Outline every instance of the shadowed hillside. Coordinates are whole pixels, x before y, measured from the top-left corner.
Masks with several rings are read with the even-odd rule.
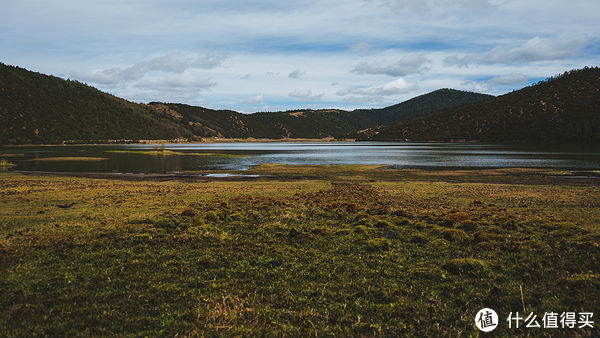
[[[0,64],[0,124],[2,128],[0,135],[0,144],[59,143],[66,140],[148,139],[161,139],[192,136],[190,132],[173,117],[159,112],[143,105],[133,103],[102,92],[94,88],[75,81],[66,80],[29,71],[21,68]]]
[[[360,132],[358,138],[368,140],[434,140],[438,141],[467,140],[498,142],[600,142],[600,69],[596,67],[571,71],[539,83],[485,102],[460,107],[441,110],[411,119]]]
[[[342,135],[349,132],[378,125],[364,115],[359,113],[333,109],[329,110],[301,110],[281,112],[265,112],[250,114],[244,114],[228,110],[215,110],[182,104],[164,103],[151,103],[150,105],[159,109],[168,109],[181,115],[181,121],[188,125],[193,134],[204,137],[216,136],[220,137],[241,138],[253,137],[258,138],[319,138]]]
[[[31,144],[73,142],[105,142],[109,140],[169,139],[180,138],[195,140],[205,137],[245,138],[310,138],[339,137],[386,123],[412,117],[441,108],[447,108],[493,99],[492,96],[448,89],[438,90],[386,108],[348,111],[333,109],[311,110],[296,110],[281,112],[267,112],[244,114],[228,110],[215,110],[182,104],[153,102],[148,105],[133,103],[98,90],[82,83],[29,71],[22,68],[0,64],[0,121],[4,132],[0,135],[0,144]]]
[[[178,117],[185,126],[195,135],[199,137],[258,138],[269,138],[273,139],[288,138],[311,138],[338,137],[364,129],[375,127],[381,124],[411,117],[438,109],[460,106],[465,104],[493,99],[494,97],[490,95],[447,89],[441,89],[392,106],[378,109],[364,109],[349,111],[334,109],[327,109],[315,110],[309,109],[278,112],[261,112],[250,114],[244,114],[229,110],[216,110],[183,104],[154,102],[148,104],[157,110]]]
[[[490,95],[451,89],[441,89],[413,98],[401,103],[380,109],[360,110],[356,111],[368,116],[379,125],[392,122],[399,120],[404,120],[418,115],[424,113],[435,111],[441,109],[461,106],[463,105],[491,100],[495,97]]]

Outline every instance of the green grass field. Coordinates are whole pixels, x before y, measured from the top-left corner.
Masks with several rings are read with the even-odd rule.
[[[517,170],[434,172],[386,170],[368,166],[304,167],[269,165],[251,171],[265,176],[259,179],[239,181],[159,182],[0,174],[0,336],[52,335],[85,336],[133,335],[138,336],[253,335],[395,335],[460,336],[479,335],[473,317],[482,307],[494,308],[500,317],[499,335],[550,334],[542,329],[508,329],[506,321],[509,312],[534,313],[573,311],[600,313],[600,185],[572,180],[557,184],[548,173],[535,171],[533,176]],[[551,330],[551,335],[598,335],[597,323],[593,329]]]

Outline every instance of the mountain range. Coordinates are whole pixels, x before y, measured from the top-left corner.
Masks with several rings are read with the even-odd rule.
[[[600,71],[597,67],[568,72],[562,75],[499,97],[489,95],[450,89],[441,89],[389,107],[348,111],[336,109],[299,110],[245,114],[229,110],[217,110],[175,103],[152,102],[148,104],[134,103],[100,91],[95,88],[77,81],[67,80],[0,63],[0,123],[3,131],[0,136],[0,144],[51,144],[65,142],[105,142],[113,140],[184,139],[195,141],[209,137],[232,138],[268,138],[272,139],[295,138],[351,137],[361,140],[414,140],[449,141],[466,140],[503,142],[572,141],[595,142],[600,140],[599,92]]]

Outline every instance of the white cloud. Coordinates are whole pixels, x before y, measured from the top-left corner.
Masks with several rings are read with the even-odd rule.
[[[148,88],[160,90],[179,90],[183,89],[206,90],[216,85],[216,83],[209,78],[201,77],[197,72],[187,71],[181,74],[171,74],[166,76],[149,78],[150,77],[145,77],[145,78],[132,84],[133,87],[144,88]]]
[[[94,83],[105,84],[116,84],[126,82],[132,82],[140,79],[152,72],[175,73],[182,73],[189,69],[210,69],[215,68],[221,65],[225,59],[225,55],[217,55],[213,54],[203,55],[196,55],[175,51],[164,55],[147,60],[140,61],[130,66],[121,68],[119,67],[114,67],[102,70],[93,71],[79,76],[83,79]]]
[[[431,10],[429,3],[425,0],[364,0],[370,3],[374,3],[380,6],[388,8],[396,12],[404,11],[419,12],[427,12]]]
[[[254,105],[266,103],[265,96],[261,94],[249,98],[245,100],[239,102],[239,104],[246,105]]]
[[[372,47],[369,43],[365,42],[358,42],[360,43],[352,44],[350,47],[351,50],[358,53],[365,53],[369,51]]]
[[[461,85],[462,89],[479,93],[488,93],[493,90],[492,86],[489,81],[474,81],[468,80],[461,83]]]
[[[527,83],[528,79],[528,77],[524,75],[519,73],[520,74],[506,74],[499,76],[493,78],[488,81],[493,84],[504,85],[519,85]]]
[[[410,84],[402,78],[400,78],[393,81],[380,85],[365,87],[354,87],[338,91],[336,95],[345,97],[346,100],[353,102],[363,102],[367,103],[378,102],[382,102],[386,96],[394,96],[406,93],[416,88],[415,84]]]
[[[312,90],[308,89],[304,90],[295,90],[289,93],[289,96],[293,98],[297,99],[301,101],[316,101],[320,100],[323,96],[325,94],[312,94]]]
[[[75,75],[79,78],[96,84],[113,84],[115,85],[127,81],[132,81],[137,80],[143,77],[145,73],[145,71],[139,67],[133,66],[122,69],[123,68],[114,67],[102,70],[98,70],[90,72],[85,74]]]
[[[473,64],[509,64],[514,63],[521,64],[538,61],[556,60],[560,60],[581,55],[585,47],[590,44],[590,39],[584,35],[566,38],[562,37],[558,38],[545,38],[535,37],[516,47],[499,46],[494,48],[483,54],[468,54],[463,56],[453,55],[446,58],[445,63],[449,65],[466,66]]]
[[[422,55],[410,55],[408,56],[404,56],[394,63],[386,64],[382,62],[375,62],[371,63],[363,62],[358,63],[351,72],[359,74],[383,74],[397,77],[417,73],[422,73],[426,69],[422,66],[429,60]]]
[[[298,79],[306,74],[305,73],[305,72],[299,69],[296,69],[288,74],[288,77],[294,79]]]
[[[395,13],[426,14],[438,11],[457,11],[455,10],[465,11],[471,13],[479,13],[489,11],[493,6],[502,4],[505,1],[499,0],[423,0],[363,0],[367,3],[372,3],[383,8],[391,10]]]
[[[529,78],[525,75],[521,73],[509,73],[494,77],[493,77],[488,80],[469,80],[463,81],[460,85],[462,89],[485,93],[503,93],[508,90],[519,89],[523,86],[528,83]]]

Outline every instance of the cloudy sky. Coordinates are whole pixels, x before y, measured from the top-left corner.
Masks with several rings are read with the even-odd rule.
[[[439,88],[455,88],[499,95],[570,69],[600,65],[600,1],[592,0],[331,0],[326,1],[234,0],[95,0],[20,0],[3,2],[0,6],[0,62],[66,78],[79,80],[121,97],[138,102],[162,101],[175,102],[248,112],[305,108],[339,108],[348,109],[387,106]]]

